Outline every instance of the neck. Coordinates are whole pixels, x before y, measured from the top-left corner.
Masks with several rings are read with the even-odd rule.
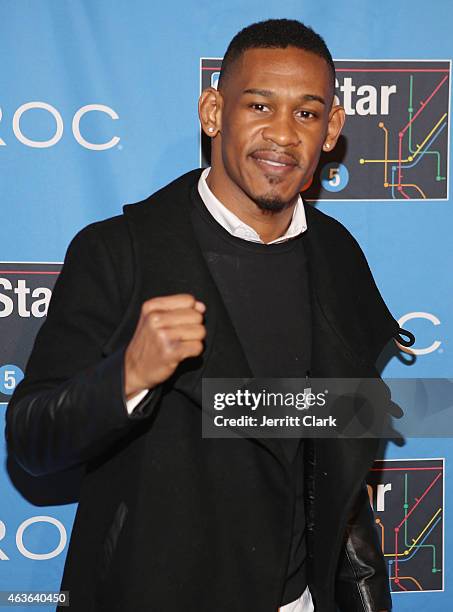
[[[210,189],[219,201],[242,221],[254,229],[265,244],[269,243],[283,235],[289,227],[297,200],[297,196],[293,199],[295,200],[279,212],[263,210],[252,200],[248,197],[244,198],[244,194],[237,187],[227,191],[222,188],[223,181],[217,180],[216,172],[211,168],[206,181]]]

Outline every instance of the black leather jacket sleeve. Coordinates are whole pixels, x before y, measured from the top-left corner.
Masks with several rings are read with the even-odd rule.
[[[375,525],[374,515],[369,500],[367,489],[365,483],[361,488],[354,505],[346,529],[344,542],[337,569],[335,593],[340,612],[372,612],[391,611],[392,605],[388,575],[383,554]]]
[[[116,265],[108,247],[94,224],[81,231],[74,239],[68,249],[63,268],[55,286],[47,317],[37,336],[34,347],[26,368],[24,380],[19,384],[8,406],[6,416],[6,436],[9,452],[24,469],[34,475],[43,475],[67,469],[94,459],[116,441],[129,432],[136,422],[148,416],[157,402],[160,391],[150,392],[131,415],[127,414],[123,389],[123,364],[125,347],[105,356],[104,347],[120,322],[127,300]]]

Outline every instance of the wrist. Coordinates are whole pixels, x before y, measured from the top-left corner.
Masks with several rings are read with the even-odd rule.
[[[127,402],[132,399],[140,393],[145,390],[149,389],[149,385],[142,384],[137,376],[134,368],[130,358],[126,350],[125,356],[124,363],[124,371],[123,386],[124,396]]]

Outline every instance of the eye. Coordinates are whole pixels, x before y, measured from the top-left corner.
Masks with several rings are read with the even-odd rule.
[[[308,120],[313,119],[317,117],[316,113],[315,113],[311,111],[303,110],[301,110],[296,112],[297,117],[302,119],[304,120]]]
[[[260,103],[252,103],[250,106],[250,108],[259,112],[268,112],[269,110],[268,106],[264,104]]]

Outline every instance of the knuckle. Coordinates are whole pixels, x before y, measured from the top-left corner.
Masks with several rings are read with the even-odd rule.
[[[165,362],[173,367],[172,363],[173,364],[178,364],[181,359],[180,354],[180,347],[175,344],[168,343],[163,349],[161,353],[162,357]]]
[[[198,355],[200,351],[201,342],[197,340],[195,340],[190,343],[190,354],[193,355]]]
[[[142,316],[146,316],[148,314],[149,308],[149,301],[147,301],[142,303],[140,312]]]
[[[149,317],[149,321],[152,326],[156,326],[157,325],[161,322],[162,318],[161,314],[157,312],[152,312]]]
[[[159,329],[157,330],[156,331],[156,338],[163,348],[166,348],[170,346],[170,339],[167,330],[163,329]]]
[[[193,295],[189,294],[182,294],[182,299],[183,297],[184,301],[187,306],[188,307],[192,307],[195,303],[195,298]]]

